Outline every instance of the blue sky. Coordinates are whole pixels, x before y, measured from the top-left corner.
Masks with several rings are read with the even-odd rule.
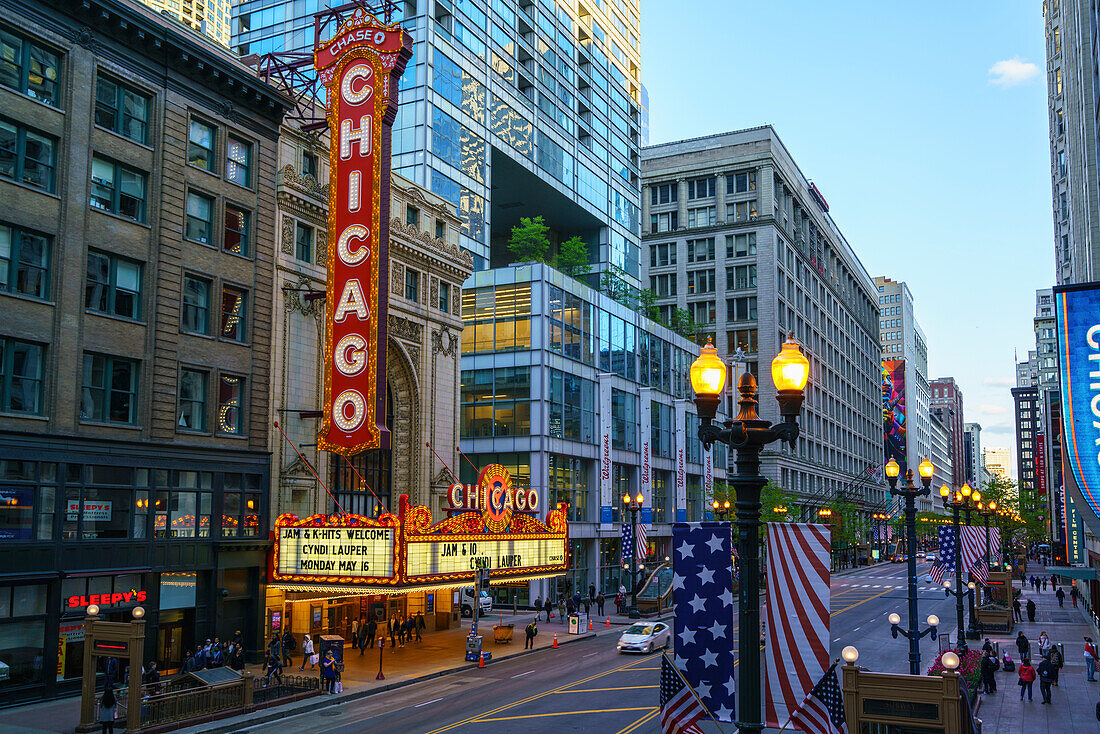
[[[917,316],[929,339],[930,377],[953,376],[963,389],[965,419],[983,424],[983,445],[1014,447],[1011,388],[1014,383],[1014,350],[1033,348],[1034,291],[1054,282],[1043,22],[1040,0],[897,3],[865,2],[642,0],[642,79],[650,94],[651,144],[771,123],[806,176],[813,179],[829,202],[833,217],[870,272],[906,281],[914,294]]]

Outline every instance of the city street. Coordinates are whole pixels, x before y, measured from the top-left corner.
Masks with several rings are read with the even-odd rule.
[[[286,719],[314,732],[337,734],[368,730],[438,734],[445,732],[515,732],[519,726],[530,732],[548,731],[656,732],[660,653],[644,656],[619,655],[615,648],[618,630],[556,650],[491,664],[484,670],[470,670]],[[890,637],[886,614],[905,610],[905,565],[882,564],[832,578],[832,648],[835,656],[845,644],[855,644],[861,651],[861,665],[884,672],[907,672],[907,641]],[[954,630],[952,601],[926,583],[919,584],[921,619],[934,612],[944,621],[940,631]],[[927,665],[937,644],[926,637],[922,645],[922,667]],[[923,574],[928,566],[921,561],[917,572]],[[264,725],[241,731],[259,731]]]

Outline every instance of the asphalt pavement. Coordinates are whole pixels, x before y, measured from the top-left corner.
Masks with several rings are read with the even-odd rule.
[[[567,732],[650,733],[659,731],[658,692],[660,653],[642,656],[619,654],[615,648],[618,634],[609,634],[569,645],[565,648],[492,663],[483,670],[468,670],[323,709],[286,717],[279,724],[320,734],[347,734],[364,731],[434,734]],[[886,617],[892,610],[907,615],[905,567],[899,564],[881,565],[833,577],[831,607],[832,648],[836,656],[846,644],[854,644],[861,650],[861,665],[886,672],[908,672],[908,643],[903,637],[893,641]],[[941,630],[954,629],[954,606],[941,589],[921,582],[918,586],[920,619],[933,612],[945,620]],[[938,645],[926,637],[922,645],[922,669],[928,667]],[[266,724],[238,730],[255,731],[271,726]],[[713,724],[706,724],[704,730],[719,731]],[[918,572],[923,573],[929,565],[922,562]]]

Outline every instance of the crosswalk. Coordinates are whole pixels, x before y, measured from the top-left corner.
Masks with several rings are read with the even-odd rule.
[[[834,586],[848,590],[861,589],[894,589],[903,590],[909,588],[907,583],[899,584],[835,584]],[[917,591],[943,591],[943,587],[939,586],[922,585],[918,585]]]

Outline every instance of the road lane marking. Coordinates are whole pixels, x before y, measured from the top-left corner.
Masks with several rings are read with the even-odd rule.
[[[636,707],[632,708],[626,708],[610,709],[557,712],[489,718],[476,719],[468,723],[481,723],[528,719],[565,716],[632,711],[647,711],[652,713],[655,710],[659,710],[659,707]]]
[[[530,670],[516,675],[511,676],[512,679],[517,678],[525,676],[536,671]]]
[[[854,603],[849,606],[831,613],[829,617],[835,616],[851,609],[863,603],[883,596],[890,592],[887,590],[861,600]]]
[[[415,705],[414,707],[422,707],[439,701],[443,700],[443,696],[435,699]]]
[[[582,656],[582,659],[585,658],[595,655],[601,654],[598,652],[594,652]]]
[[[656,716],[660,713],[660,708],[657,708],[626,727],[615,734],[629,734],[648,721]]]
[[[637,661],[563,685],[551,690],[536,694],[459,721],[427,732],[427,734],[439,734],[473,722],[483,716],[488,716],[547,696],[573,686],[582,684],[628,668],[634,664],[655,658],[657,654],[650,654]]]
[[[626,690],[649,689],[655,689],[660,687],[657,685],[639,685],[637,686],[616,687],[585,689],[578,689],[559,691],[559,693],[577,693],[600,692]]]

